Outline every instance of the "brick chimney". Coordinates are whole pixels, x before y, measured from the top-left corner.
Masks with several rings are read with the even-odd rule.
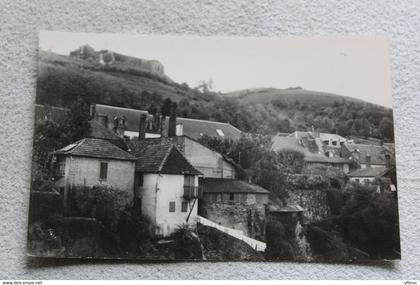
[[[176,103],[172,103],[171,106],[169,119],[168,130],[168,137],[175,137],[176,135],[176,110],[177,106]]]
[[[366,166],[367,168],[371,168],[371,158],[370,154],[366,154]]]
[[[387,168],[391,168],[391,156],[389,154],[385,154],[386,166]]]
[[[183,124],[180,123],[176,125],[176,136],[182,136],[183,134]]]
[[[138,140],[140,140],[145,139],[146,135],[146,126],[147,114],[141,114],[140,117],[139,125],[139,129]]]
[[[90,119],[96,118],[95,117],[96,106],[95,104],[91,104],[90,107]]]

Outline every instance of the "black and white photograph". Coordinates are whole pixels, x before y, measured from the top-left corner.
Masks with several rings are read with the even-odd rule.
[[[156,260],[163,261],[358,262],[401,259],[400,243],[389,42],[386,38],[374,36],[318,37],[207,37],[176,35],[135,35],[41,31],[39,36],[31,177],[27,253],[31,257]]]

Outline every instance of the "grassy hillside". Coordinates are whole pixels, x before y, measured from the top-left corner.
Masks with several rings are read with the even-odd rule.
[[[307,90],[297,87],[295,88],[282,89],[270,88],[262,88],[248,89],[231,92],[224,94],[227,96],[240,99],[244,103],[266,104],[276,100],[284,103],[285,104],[294,104],[297,100],[302,103],[326,107],[329,106],[333,106],[335,102],[340,102],[338,103],[347,102],[362,103],[363,101],[352,97],[342,96],[330,93]]]
[[[149,105],[154,104],[160,105],[164,99],[169,98],[173,101],[177,102],[184,98],[192,100],[196,100],[200,99],[188,86],[175,83],[171,81],[130,66],[125,66],[120,63],[109,66],[104,66],[96,62],[73,57],[60,55],[49,52],[40,51],[39,59],[36,103],[60,106],[67,106],[77,97],[81,96],[88,102],[100,103],[133,108],[148,108]]]
[[[39,64],[36,103],[67,107],[79,97],[90,103],[100,103],[123,107],[141,109],[160,109],[165,99],[169,98],[178,104],[178,116],[191,118],[212,120],[230,123],[243,131],[267,134],[275,134],[279,132],[291,132],[295,130],[307,130],[313,127],[321,131],[336,133],[346,136],[369,136],[393,141],[393,125],[392,110],[353,98],[326,93],[293,88],[285,89],[263,88],[243,90],[226,94],[210,92],[191,88],[186,84],[173,82],[169,77],[152,74],[122,61],[108,65],[101,65],[98,61],[70,56],[59,55],[49,52],[41,51],[39,55]]]

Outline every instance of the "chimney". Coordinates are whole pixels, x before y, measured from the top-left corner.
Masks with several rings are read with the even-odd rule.
[[[176,135],[176,110],[177,106],[176,103],[172,103],[171,106],[170,110],[170,114],[168,128],[168,137],[175,137]]]
[[[140,116],[139,127],[138,140],[140,140],[145,139],[146,135],[146,123],[147,115],[145,114],[141,114]]]
[[[391,156],[388,154],[386,154],[385,157],[386,162],[386,166],[387,168],[391,168]]]
[[[95,116],[95,104],[91,104],[90,107],[90,119],[93,119]]]
[[[179,123],[181,124],[177,124],[176,127],[176,136],[182,136],[183,134],[183,124]]]
[[[370,154],[366,154],[366,166],[367,168],[371,168],[371,158]]]

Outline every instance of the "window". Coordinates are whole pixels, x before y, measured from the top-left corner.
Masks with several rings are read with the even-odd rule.
[[[194,180],[195,177],[192,175],[184,175],[184,186],[195,186],[195,180],[194,182],[195,178]]]
[[[65,163],[66,162],[62,161],[58,163],[57,171],[56,175],[57,173],[57,176],[61,177],[65,175]]]
[[[187,212],[188,208],[188,202],[184,201],[183,200],[182,205],[181,211],[183,212]]]
[[[99,179],[101,180],[105,180],[107,179],[108,169],[108,163],[104,162],[101,162],[100,165],[100,175]]]
[[[173,201],[171,202],[169,202],[169,212],[175,212],[175,202]]]
[[[144,181],[144,177],[142,173],[137,173],[137,186],[139,187],[143,187]]]
[[[233,202],[234,200],[234,193],[230,193],[229,196],[229,201]]]

